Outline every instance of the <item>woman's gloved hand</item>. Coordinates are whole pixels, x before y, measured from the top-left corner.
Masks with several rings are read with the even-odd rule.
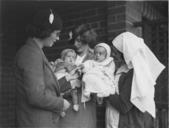
[[[70,103],[65,99],[64,98],[63,107],[63,111],[65,111],[70,107]]]

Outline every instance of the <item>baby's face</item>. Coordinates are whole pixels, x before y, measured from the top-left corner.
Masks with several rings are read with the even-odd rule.
[[[107,55],[107,52],[105,48],[100,46],[99,46],[95,48],[94,51],[95,59],[97,62],[101,62],[105,60]]]
[[[75,63],[76,55],[72,52],[68,52],[64,59],[65,62],[67,63],[74,64]]]

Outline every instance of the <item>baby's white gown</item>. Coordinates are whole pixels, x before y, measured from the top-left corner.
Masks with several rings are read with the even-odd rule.
[[[90,94],[93,93],[97,93],[97,96],[100,97],[106,97],[110,95],[115,93],[114,78],[115,65],[113,59],[114,58],[109,57],[109,58],[102,62],[100,62],[100,63],[93,60],[86,61],[84,64],[84,68],[83,73],[84,71],[83,79],[82,79],[84,83],[83,93],[82,98],[82,102],[86,102],[86,101],[90,100]]]

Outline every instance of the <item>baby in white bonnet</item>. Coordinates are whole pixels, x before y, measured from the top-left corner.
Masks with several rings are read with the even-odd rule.
[[[114,77],[115,65],[114,61],[112,57],[110,57],[111,51],[111,49],[109,45],[105,43],[100,43],[96,45],[94,49],[94,56],[95,56],[94,60],[89,60],[83,63],[83,72],[84,74],[82,79],[84,83],[83,87],[82,98],[82,102],[85,102],[90,100],[90,94],[92,93],[96,93],[97,95],[97,97],[106,97],[110,95],[110,94],[114,94],[115,92]]]

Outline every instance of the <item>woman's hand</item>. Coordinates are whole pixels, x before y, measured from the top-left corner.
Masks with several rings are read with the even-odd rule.
[[[55,63],[55,65],[59,63],[63,62],[63,60],[59,58],[60,59],[56,59],[54,63]]]
[[[72,80],[70,81],[72,89],[76,88],[80,88],[81,86],[81,81],[77,79],[76,80]]]
[[[66,100],[64,98],[63,107],[63,111],[65,111],[70,107],[70,103]]]
[[[80,64],[78,67],[79,70],[83,70],[85,66],[83,65],[85,64]]]
[[[75,72],[76,73],[72,74],[73,73],[66,75],[67,82],[68,81],[74,80],[79,78],[79,74]]]

